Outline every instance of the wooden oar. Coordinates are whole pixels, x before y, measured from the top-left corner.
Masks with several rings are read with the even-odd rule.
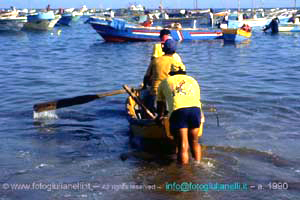
[[[123,85],[123,87],[126,91],[134,100],[138,105],[142,107],[142,109],[146,112],[149,117],[151,117],[151,119],[155,119],[155,117],[153,113],[147,109],[145,105],[142,102],[131,90],[127,85]]]
[[[116,90],[114,91],[101,93],[93,95],[86,95],[69,98],[62,99],[58,100],[51,101],[43,103],[35,104],[33,107],[34,111],[37,112],[41,112],[51,110],[53,110],[65,107],[87,103],[94,100],[105,97],[110,96],[116,95],[119,94],[123,94],[127,92],[124,90]]]

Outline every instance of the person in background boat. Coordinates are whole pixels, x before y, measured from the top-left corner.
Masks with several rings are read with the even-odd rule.
[[[295,16],[297,15],[293,14],[291,18],[289,18],[288,22],[296,23],[295,22]]]
[[[244,25],[240,28],[243,30],[247,32],[251,32],[251,27],[247,24],[242,24]]]
[[[271,29],[272,33],[278,33],[279,29],[278,30],[278,25],[280,22],[278,18],[276,17],[277,18],[273,18],[271,22],[270,21],[269,25],[266,26],[263,30],[264,32],[268,30],[269,29]]]
[[[63,8],[59,8],[59,10],[58,14],[62,15],[64,13],[64,9]]]
[[[50,5],[49,3],[46,8],[46,10],[47,12],[51,10]]]
[[[147,17],[146,21],[144,21],[141,25],[145,27],[151,27],[153,23],[153,18],[148,11],[145,11],[146,15],[147,13]]]
[[[154,57],[151,61],[151,62],[148,68],[144,77],[143,84],[143,89],[145,89],[143,95],[142,95],[144,100],[145,106],[149,108],[152,112],[155,111],[155,101],[157,93],[157,89],[160,82],[169,76],[169,73],[172,65],[176,64],[178,66],[184,66],[178,54],[176,56],[176,50],[177,42],[172,39],[167,39],[162,45],[162,50],[164,53],[164,55],[158,57]],[[148,90],[147,86],[149,86]]]
[[[184,66],[172,65],[171,67],[170,76],[162,81],[161,82],[158,88],[157,101],[157,111],[158,115],[156,121],[161,121],[167,108],[169,117],[171,134],[173,135],[176,142],[177,150],[177,160],[182,164],[189,164],[189,147],[195,161],[200,162],[202,157],[201,152],[201,147],[198,141],[199,137],[200,126],[204,121],[204,116],[201,110],[200,91],[200,87],[197,81],[192,77],[186,75],[186,71]]]

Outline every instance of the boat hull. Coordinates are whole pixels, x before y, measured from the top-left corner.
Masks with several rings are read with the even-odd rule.
[[[145,148],[145,144],[151,144],[155,143],[156,145],[161,144],[164,148],[164,146],[168,146],[168,148],[175,148],[175,143],[174,138],[170,132],[169,125],[169,120],[166,116],[164,119],[163,125],[158,125],[154,120],[150,119],[146,119],[141,116],[141,111],[136,103],[133,98],[129,96],[126,101],[126,111],[128,115],[128,120],[130,128],[131,134],[131,140],[140,142],[135,142],[140,147]],[[199,134],[197,135],[202,136],[203,130],[203,122],[200,127]],[[139,96],[139,91],[135,94]]]
[[[61,16],[60,15],[56,15],[54,19],[50,20],[51,19],[43,19],[31,21],[29,21],[24,25],[24,29],[29,30],[34,30],[43,31],[52,30],[56,24],[59,20]]]
[[[64,25],[69,26],[72,20],[72,14],[63,14],[62,16],[57,23],[57,24],[62,25]]]
[[[160,31],[164,28],[160,27],[154,27],[132,26],[126,26],[126,24],[114,24],[113,26],[111,22],[101,21],[97,21],[88,21],[91,25],[102,38],[107,41],[114,42],[140,41],[159,41],[160,39],[159,37]],[[181,29],[170,29],[171,35],[174,40],[179,41],[190,40],[188,41],[197,40],[207,40],[222,39],[222,32],[217,30],[201,29],[183,28]]]
[[[278,28],[278,31],[281,32],[300,32],[300,24],[280,24]]]
[[[27,18],[25,17],[17,17],[15,18],[0,18],[0,31],[20,31],[23,27],[26,22],[27,22]]]
[[[242,42],[242,41],[250,39],[250,38],[252,34],[251,32],[247,32],[241,29],[222,29],[223,35],[223,37],[225,41],[238,42]]]

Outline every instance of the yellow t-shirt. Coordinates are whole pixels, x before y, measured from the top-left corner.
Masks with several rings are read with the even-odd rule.
[[[197,81],[192,77],[185,75],[174,75],[174,76],[167,77],[169,78],[163,80],[159,86],[158,91],[157,101],[160,101],[167,102],[168,112],[169,110],[169,116],[170,116],[172,112],[178,109],[182,108],[195,107],[200,107],[201,109],[200,94],[200,87]]]
[[[151,61],[147,74],[149,73],[151,77],[151,87],[150,91],[152,95],[157,95],[157,90],[159,85],[162,80],[166,79],[169,75],[170,70],[172,65],[180,66],[184,66],[182,62],[178,62],[173,56],[168,55],[164,55],[157,58],[155,58]]]

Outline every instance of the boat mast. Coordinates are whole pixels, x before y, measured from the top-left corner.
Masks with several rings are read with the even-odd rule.
[[[297,0],[294,0],[294,8],[296,11],[296,3],[297,5],[296,1]]]
[[[238,0],[238,12],[240,12],[240,0]]]
[[[198,9],[198,2],[199,1],[195,0],[195,9]]]
[[[161,13],[163,12],[163,9],[162,0],[160,0],[159,8]]]
[[[252,0],[252,16],[254,16],[254,10],[255,4],[255,0]]]

